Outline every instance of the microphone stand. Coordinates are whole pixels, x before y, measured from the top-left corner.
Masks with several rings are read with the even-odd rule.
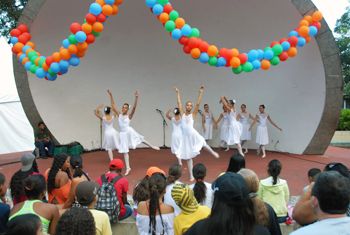
[[[165,127],[168,125],[162,111],[158,109],[155,110],[160,114],[162,118],[163,134],[163,146],[160,147],[163,148],[165,149],[168,148],[165,144]]]

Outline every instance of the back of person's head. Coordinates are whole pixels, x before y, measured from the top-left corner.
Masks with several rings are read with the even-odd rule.
[[[40,219],[37,215],[33,214],[25,214],[17,216],[7,222],[7,231],[4,235],[24,235],[22,234],[28,235],[32,235],[43,234],[39,232],[42,230],[42,224]]]
[[[178,205],[181,210],[183,214],[191,214],[196,212],[199,206],[194,194],[193,190],[186,184],[175,184],[173,188],[172,187],[171,195],[177,205]]]
[[[227,170],[227,172],[230,172],[237,173],[240,169],[245,168],[245,158],[241,155],[239,153],[235,153],[230,159],[229,164]]]
[[[96,230],[94,218],[90,211],[88,209],[84,208],[73,207],[66,211],[60,218],[56,227],[56,235],[94,235],[96,234]]]
[[[343,176],[339,173],[335,171],[330,171],[328,172],[324,172],[319,174],[313,187],[312,191],[312,195],[316,197],[320,208],[324,213],[331,214],[345,214],[347,210],[348,206],[350,202],[350,182],[349,178]]]
[[[111,107],[107,106],[104,108],[104,113],[108,115],[108,113],[109,115],[111,111]]]
[[[312,182],[314,182],[315,181],[318,174],[322,172],[321,171],[319,168],[311,168],[310,170],[309,168],[308,175],[308,176],[311,181]]]
[[[249,196],[249,190],[242,176],[231,172],[227,172],[214,181],[212,185],[212,188],[214,192],[214,200],[211,213],[206,222],[205,228],[206,234],[210,235],[223,234],[253,234],[253,228],[256,221],[255,219],[254,206]]]
[[[193,188],[194,195],[198,202],[201,203],[206,199],[206,193],[207,189],[205,184],[204,181],[204,177],[205,179],[207,169],[206,168],[204,164],[200,163],[199,163],[194,166],[192,171],[193,173],[194,179],[195,177],[196,182]]]
[[[65,163],[69,157],[67,154],[62,153],[54,157],[54,159],[48,175],[47,186],[48,184],[48,192],[51,192],[55,187],[55,178],[59,170],[61,170]],[[68,175],[69,177],[69,174]]]
[[[348,167],[341,163],[335,162],[331,163],[330,163],[325,166],[324,171],[336,171],[345,177],[350,178],[350,175]]]
[[[160,200],[161,195],[165,193],[166,183],[166,179],[164,175],[160,173],[154,173],[149,179],[149,189],[150,193],[149,210],[149,218],[150,222],[149,231],[150,234],[156,234],[156,217],[157,211],[160,216],[161,216],[161,211],[159,203],[159,198]]]
[[[76,194],[76,198],[79,204],[84,207],[87,207],[91,205],[95,202],[96,202],[99,186],[97,183],[89,181],[84,181],[82,182],[81,182],[77,185],[75,193]]]
[[[149,178],[150,177],[146,176],[137,184],[133,191],[133,201],[134,199],[135,203],[139,203],[139,202],[148,200],[150,198],[149,185]]]
[[[278,177],[280,174],[282,167],[281,162],[279,160],[275,159],[273,160],[271,160],[268,165],[268,173],[271,177],[272,175],[273,181],[273,185],[275,185],[277,183]]]
[[[79,177],[83,176],[83,175],[87,177],[89,181],[89,179],[88,176],[84,173],[83,168],[83,160],[81,156],[79,155],[75,155],[71,157],[70,162],[71,167],[72,165],[73,173],[73,178]]]
[[[25,179],[34,172],[32,170],[26,171],[18,170],[12,177],[10,181],[10,183],[11,195],[14,200],[17,200],[22,197],[25,196],[24,185],[24,179]]]
[[[171,165],[168,172],[167,183],[168,185],[171,184],[175,183],[180,177],[181,179],[182,173],[182,169],[180,165],[178,164],[174,164],[172,165]]]
[[[44,196],[46,191],[46,182],[44,176],[43,176],[39,174],[35,175],[32,175],[28,177],[24,180],[24,185],[25,195],[26,195],[28,199],[37,199],[41,200]]]
[[[109,164],[109,169],[110,171],[114,171],[118,173],[121,173],[123,168],[124,168],[124,162],[120,159],[116,159],[118,158],[111,160]]]

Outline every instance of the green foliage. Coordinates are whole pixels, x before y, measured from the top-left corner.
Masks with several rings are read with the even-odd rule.
[[[350,109],[344,109],[342,110],[341,111],[340,117],[339,119],[338,130],[350,130]]]
[[[16,22],[17,22],[21,14],[24,7],[28,1],[29,0],[0,0],[0,34],[5,37],[9,38],[9,34],[10,30],[16,26]]]

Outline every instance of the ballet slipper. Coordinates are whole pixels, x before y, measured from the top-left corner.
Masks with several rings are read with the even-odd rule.
[[[213,156],[218,159],[219,158],[220,158],[219,154],[217,152],[213,152]]]
[[[152,149],[159,151],[161,149],[157,146],[152,146]]]
[[[258,148],[257,151],[257,156],[260,155],[260,148]]]
[[[131,168],[127,168],[125,174],[125,176],[129,175],[129,174],[131,170]]]
[[[266,157],[266,155],[264,153],[261,158],[262,158],[262,159]]]
[[[226,152],[230,150],[230,148],[228,147],[223,151],[227,151]]]
[[[248,149],[246,147],[244,153],[244,154],[248,153]]]

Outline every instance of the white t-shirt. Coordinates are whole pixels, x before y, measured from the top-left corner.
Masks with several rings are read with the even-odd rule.
[[[175,184],[181,184],[181,182],[177,181],[176,182],[167,186],[166,187],[166,192],[164,196],[164,203],[173,207],[174,209],[175,216],[178,216],[176,215],[180,214],[181,210],[177,205],[171,195],[171,192]]]
[[[206,190],[206,199],[201,203],[199,204],[206,206],[210,208],[212,208],[213,198],[213,191],[211,187],[211,184],[206,182],[204,182],[205,185],[207,189]],[[195,184],[191,184],[189,187],[193,190]]]
[[[172,214],[162,214],[162,220],[159,215],[156,215],[156,235],[174,235],[174,217],[175,219],[174,213],[170,213]],[[136,223],[139,234],[140,235],[149,235],[149,215],[143,215],[137,214],[136,219]],[[163,225],[162,223],[163,220]]]
[[[324,219],[307,226],[301,228],[290,234],[292,235],[316,235],[314,234],[321,235],[350,235],[350,217],[343,217],[339,218],[336,218]]]

